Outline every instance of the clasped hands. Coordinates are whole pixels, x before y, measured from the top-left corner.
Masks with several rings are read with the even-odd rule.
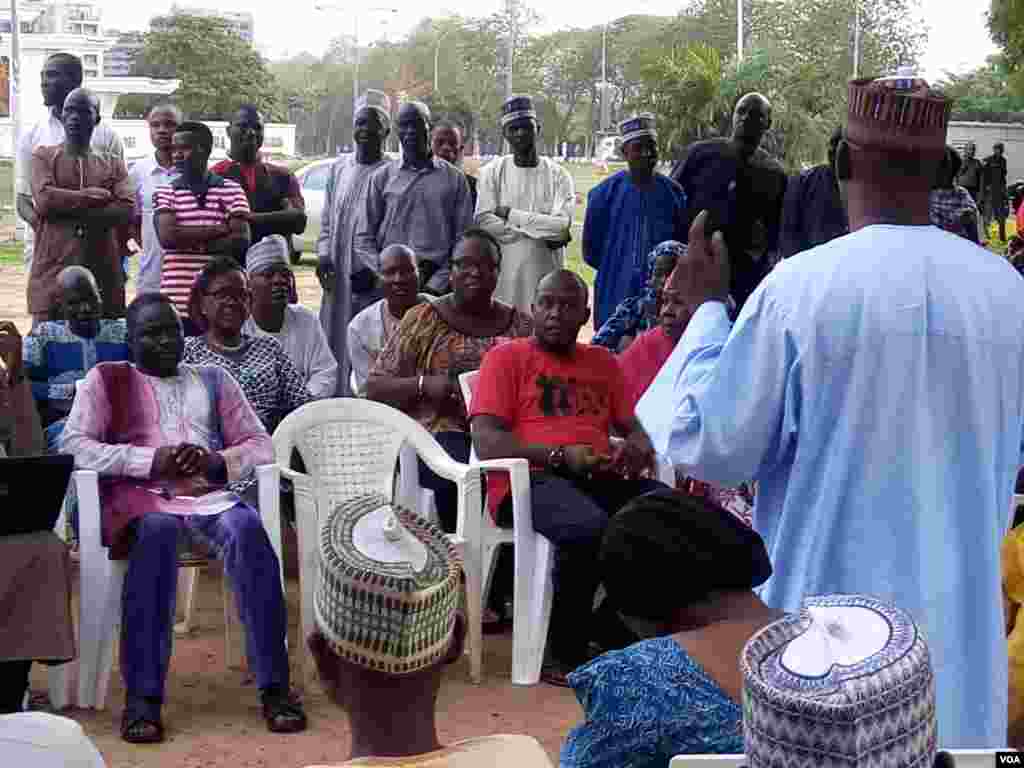
[[[170,481],[194,478],[205,480],[223,465],[223,458],[217,453],[194,444],[182,443],[175,446],[162,446],[156,450],[151,471],[151,477],[157,480]]]
[[[586,476],[594,473],[615,474],[628,478],[637,478],[650,475],[655,470],[655,452],[646,436],[633,435],[624,440],[616,441],[612,444],[610,453],[597,453],[592,446],[579,444],[565,446],[566,468],[572,474],[578,476]]]

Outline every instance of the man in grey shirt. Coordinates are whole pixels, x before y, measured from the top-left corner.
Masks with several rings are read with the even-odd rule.
[[[390,244],[404,244],[418,255],[422,290],[437,295],[443,295],[449,291],[449,257],[457,237],[473,223],[473,201],[464,174],[454,166],[430,153],[430,114],[426,105],[414,101],[404,104],[399,110],[397,124],[403,156],[401,160],[390,162],[374,172],[370,180],[365,203],[365,215],[356,235],[354,249],[359,260],[379,271],[379,253]]]

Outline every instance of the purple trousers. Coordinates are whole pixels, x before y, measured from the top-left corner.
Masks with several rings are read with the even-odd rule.
[[[248,660],[260,690],[272,685],[289,686],[289,671],[286,644],[287,620],[279,563],[257,511],[246,505],[240,504],[218,515],[181,517],[164,513],[150,513],[132,523],[134,538],[124,585],[121,630],[121,669],[128,696],[158,697],[162,700],[171,652],[177,580],[178,544],[183,527],[207,542],[223,561],[225,574],[235,594],[241,621],[245,629]]]

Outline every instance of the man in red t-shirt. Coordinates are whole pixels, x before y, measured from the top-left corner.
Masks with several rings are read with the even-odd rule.
[[[259,155],[264,141],[264,123],[262,115],[254,105],[246,104],[239,107],[227,129],[229,142],[228,153],[229,157],[213,166],[213,172],[240,185],[246,194],[251,212],[248,218],[251,231],[251,241],[254,245],[269,234],[282,234],[292,248],[292,234],[302,235],[307,223],[304,200],[296,176],[286,167],[263,161]]]
[[[564,686],[567,673],[586,661],[594,624],[591,608],[598,583],[598,551],[609,518],[633,498],[665,486],[640,475],[654,469],[654,452],[648,437],[635,416],[622,373],[614,356],[604,348],[577,344],[577,335],[590,316],[587,287],[575,273],[560,269],[544,277],[538,285],[533,306],[534,336],[495,346],[484,358],[470,409],[473,442],[479,458],[527,458],[531,465],[531,503],[534,529],[556,545],[553,606],[543,680]],[[508,476],[499,472],[488,474],[488,503],[500,526],[511,522]],[[612,447],[610,439],[613,432],[626,438]]]

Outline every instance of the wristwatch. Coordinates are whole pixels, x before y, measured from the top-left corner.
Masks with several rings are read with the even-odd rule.
[[[567,463],[567,458],[564,446],[559,446],[550,451],[547,460],[548,467],[553,470],[558,471],[564,469]]]

